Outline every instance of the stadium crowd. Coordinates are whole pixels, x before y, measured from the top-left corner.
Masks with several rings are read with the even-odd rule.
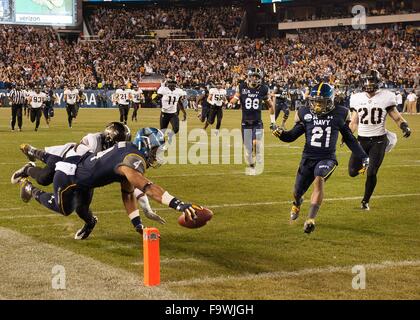
[[[152,30],[165,29],[179,29],[185,31],[190,38],[232,38],[237,36],[242,17],[244,13],[242,8],[228,6],[227,7],[195,8],[183,8],[179,7],[171,8],[147,8],[135,9],[131,8],[121,9],[100,8],[95,10],[90,16],[89,23],[91,25],[93,33],[104,39],[131,39],[138,35],[142,35]],[[113,23],[116,21],[120,23]]]
[[[415,35],[397,26],[387,27],[375,31],[344,29],[337,31],[325,29],[303,31],[285,38],[276,38],[268,40],[231,39],[178,41],[169,39],[136,41],[130,40],[100,41],[70,41],[59,39],[52,29],[2,25],[0,29],[0,81],[12,83],[22,83],[41,82],[52,87],[58,88],[70,83],[82,88],[115,88],[129,81],[138,81],[142,75],[153,73],[176,76],[178,81],[186,87],[217,81],[224,81],[232,85],[250,65],[259,65],[265,70],[268,81],[285,82],[291,87],[307,85],[320,78],[328,77],[330,81],[350,85],[357,82],[360,74],[371,68],[377,68],[384,76],[386,81],[395,86],[402,87],[412,87],[416,81],[420,64]]]

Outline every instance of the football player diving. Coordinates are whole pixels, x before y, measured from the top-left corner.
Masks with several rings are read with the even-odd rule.
[[[369,70],[363,77],[363,92],[353,94],[350,98],[350,109],[352,112],[350,127],[353,132],[358,131],[358,140],[365,152],[369,154],[370,162],[365,185],[365,190],[361,205],[361,209],[366,210],[370,210],[369,203],[377,182],[377,174],[385,155],[385,152],[390,150],[389,144],[395,135],[386,130],[385,125],[387,115],[390,116],[402,131],[403,137],[408,138],[411,132],[407,122],[397,110],[396,94],[388,90],[379,88],[381,77],[377,70]],[[353,153],[349,161],[349,176],[354,177],[359,174],[358,169],[362,160],[358,155]]]
[[[44,150],[35,148],[27,144],[22,144],[20,147],[21,151],[27,156],[30,162],[15,172],[11,178],[11,183],[16,184],[22,179],[28,177],[35,179],[37,183],[43,186],[50,185],[53,181],[56,167],[56,163],[68,157],[77,156],[83,156],[86,152],[96,153],[112,147],[119,141],[131,141],[131,133],[129,128],[125,125],[119,122],[112,122],[105,127],[104,132],[92,133],[87,135],[77,144],[73,142],[60,146],[46,147]],[[138,189],[135,189],[134,194],[146,217],[164,224],[166,221],[152,210],[147,196]],[[45,168],[36,167],[34,161],[39,160],[46,164]]]
[[[262,163],[263,133],[263,124],[261,116],[262,107],[264,102],[269,109],[271,123],[270,128],[275,130],[275,113],[273,104],[269,94],[269,89],[267,85],[263,83],[264,73],[260,68],[253,67],[248,70],[246,81],[240,83],[236,92],[230,101],[231,104],[235,104],[240,101],[242,112],[242,135],[245,148],[245,155],[248,166],[246,172],[247,175],[257,175],[256,164]]]
[[[54,187],[54,193],[48,193],[32,185],[28,178],[21,179],[21,199],[27,203],[32,197],[43,206],[65,216],[70,215],[74,210],[85,221],[85,225],[75,234],[75,239],[86,239],[95,227],[97,220],[90,209],[94,189],[116,182],[120,183],[122,200],[128,216],[136,231],[142,234],[144,229],[137,207],[134,191],[137,188],[158,202],[183,213],[187,222],[196,218],[195,211],[199,206],[184,202],[171,195],[161,187],[147,179],[144,175],[148,168],[158,166],[162,163],[160,155],[164,148],[165,141],[163,133],[155,128],[143,128],[138,131],[133,142],[127,141],[120,141],[112,147],[96,154],[87,153],[82,156],[71,156],[62,161],[57,162],[53,183]]]
[[[362,159],[358,169],[359,173],[364,173],[369,165],[369,160],[368,156],[359,144],[353,135],[348,125],[350,118],[349,110],[343,107],[335,106],[334,101],[334,87],[326,83],[321,82],[313,87],[310,92],[309,99],[309,106],[303,106],[296,112],[295,125],[291,130],[286,131],[281,128],[277,128],[271,132],[282,141],[287,142],[292,142],[299,138],[301,135],[305,134],[305,144],[301,160],[296,177],[294,189],[294,200],[290,215],[292,221],[296,220],[299,216],[304,195],[312,183],[315,186],[312,194],[308,217],[304,224],[304,232],[309,233],[313,232],[315,228],[315,218],[322,203],[324,196],[324,184],[334,171],[338,163],[336,159],[336,147],[339,131],[342,135],[345,143],[358,158]]]

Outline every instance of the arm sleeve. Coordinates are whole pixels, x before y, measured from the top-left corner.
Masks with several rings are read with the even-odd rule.
[[[117,165],[117,168],[121,166],[126,166],[131,168],[137,171],[142,174],[144,174],[146,166],[146,163],[144,159],[140,155],[133,153],[129,153],[131,154],[126,155],[121,163]]]
[[[296,123],[294,127],[290,130],[289,131],[285,131],[281,134],[280,139],[281,141],[286,142],[293,142],[303,134],[304,134],[305,130],[304,125],[301,123]]]
[[[345,123],[340,130],[340,132],[343,136],[343,140],[345,143],[354,154],[359,158],[364,159],[362,158],[367,158],[368,156],[356,139],[352,133],[347,123]]]

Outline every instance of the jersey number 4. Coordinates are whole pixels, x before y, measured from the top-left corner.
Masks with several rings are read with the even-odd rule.
[[[380,108],[372,108],[370,111],[370,116],[369,114],[369,110],[366,108],[361,108],[357,110],[360,117],[360,123],[365,125],[372,124],[381,124],[382,120],[382,116],[383,110]]]
[[[311,146],[318,147],[322,147],[322,143],[318,140],[321,140],[324,134],[325,133],[326,133],[325,144],[325,148],[328,148],[330,143],[331,129],[331,127],[327,127],[324,131],[322,128],[323,127],[314,127],[312,131],[311,144]]]

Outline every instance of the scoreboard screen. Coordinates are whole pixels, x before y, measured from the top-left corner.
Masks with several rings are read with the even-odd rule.
[[[70,26],[76,26],[78,23],[78,0],[0,0],[0,24],[15,24],[38,25]]]

